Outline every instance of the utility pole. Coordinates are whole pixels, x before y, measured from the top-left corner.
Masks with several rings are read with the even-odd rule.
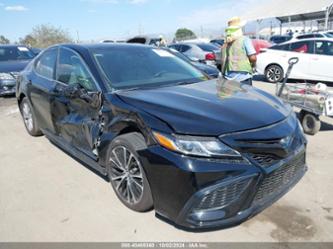
[[[81,42],[80,41],[79,36],[79,32],[80,31],[76,30],[77,38],[77,43]]]

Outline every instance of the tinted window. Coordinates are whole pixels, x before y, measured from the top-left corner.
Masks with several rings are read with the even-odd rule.
[[[57,68],[57,75],[56,80],[66,84],[79,84],[88,90],[95,90],[95,84],[91,75],[87,69],[79,55],[72,51],[64,48],[60,48],[59,56],[59,60]]]
[[[303,42],[299,42],[291,43],[290,46],[290,51],[294,52],[307,53],[313,53],[313,42],[309,41],[301,41]]]
[[[54,70],[56,62],[57,57],[57,53],[58,49],[54,48],[46,51],[39,57],[35,65],[35,69],[37,73],[47,78],[52,79],[53,79],[54,75]]]
[[[19,60],[24,60],[31,59],[36,55],[30,51],[27,47],[21,46],[16,46],[18,47],[13,46],[11,47],[0,47],[0,61]]]
[[[180,51],[180,47],[182,46],[175,44],[174,45],[170,45],[169,48],[176,49],[174,50]]]
[[[274,43],[278,43],[277,44],[285,42],[291,40],[292,37],[290,36],[274,36],[270,38],[270,41]]]
[[[180,52],[185,52],[191,49],[192,48],[188,45],[181,45]]]
[[[207,52],[212,52],[219,49],[219,48],[212,44],[206,44],[202,43],[204,44],[198,44],[196,45],[204,51]]]
[[[333,42],[329,41],[316,41],[315,44],[315,48],[316,54],[323,55],[328,55],[332,56],[333,54]]]
[[[118,47],[113,47],[93,49],[92,53],[97,63],[108,79],[110,84],[109,86],[115,89],[153,87],[183,83],[191,83],[206,80],[208,79],[198,70],[185,61],[165,50],[156,48],[140,47]]]
[[[289,51],[290,47],[290,44],[284,44],[280,45],[276,45],[271,47],[270,49],[277,50]]]

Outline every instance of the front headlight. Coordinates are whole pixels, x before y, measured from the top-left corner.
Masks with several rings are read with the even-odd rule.
[[[0,73],[0,80],[15,80],[15,79],[11,74],[7,73]]]
[[[241,158],[241,155],[236,151],[221,142],[217,139],[213,137],[186,136],[176,135],[170,135],[162,134],[157,132],[153,132],[154,137],[160,145],[170,150],[179,152],[186,155],[189,155],[205,157],[216,157],[223,158],[227,157],[234,158]]]

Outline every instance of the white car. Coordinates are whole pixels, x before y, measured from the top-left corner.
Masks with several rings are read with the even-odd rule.
[[[288,60],[293,57],[299,57],[299,62],[294,66],[289,78],[296,79],[333,82],[333,38],[314,38],[312,39],[304,39],[297,41],[293,40],[285,43],[279,44],[264,50],[257,56],[257,73],[265,75],[268,82],[275,83],[283,80],[287,71],[288,65]]]

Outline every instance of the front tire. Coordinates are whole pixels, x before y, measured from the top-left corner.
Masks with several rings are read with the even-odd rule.
[[[319,132],[319,131],[321,127],[321,122],[318,116],[319,115],[317,115],[307,112],[302,111],[301,114],[301,122],[304,132],[305,133],[309,135],[314,135]]]
[[[281,82],[282,81],[284,77],[284,73],[282,67],[281,67],[278,65],[271,65],[267,67],[265,71],[265,77],[268,82],[273,83]]]
[[[42,133],[38,126],[37,121],[34,114],[33,110],[27,98],[25,97],[24,97],[21,102],[20,105],[20,110],[24,123],[26,129],[31,136],[41,136],[42,134]]]
[[[111,185],[120,201],[129,208],[135,211],[142,212],[150,210],[153,206],[153,200],[149,184],[139,156],[137,152],[138,150],[146,148],[146,145],[143,136],[138,132],[122,135],[114,139],[109,148],[108,153],[108,160],[107,165],[108,175]]]

